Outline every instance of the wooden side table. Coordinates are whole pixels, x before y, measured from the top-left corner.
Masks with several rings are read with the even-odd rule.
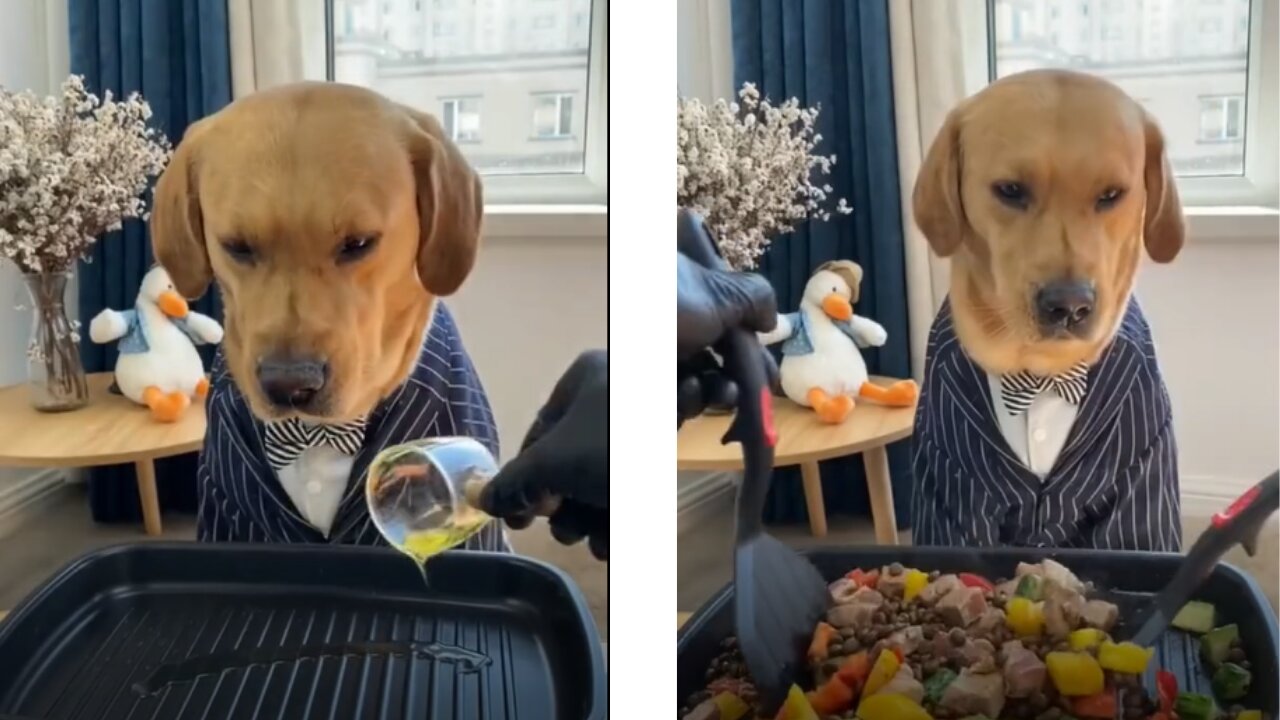
[[[822,422],[812,410],[798,405],[785,398],[774,398],[774,421],[778,434],[778,443],[775,449],[775,467],[799,465],[812,534],[817,537],[826,536],[827,527],[819,466],[819,461],[859,453],[863,455],[877,543],[897,545],[898,539],[886,449],[887,444],[909,437],[913,430],[915,407],[890,408],[861,400],[844,423],[832,425]],[[736,443],[725,445],[721,442],[732,416],[704,416],[687,421],[678,433],[677,466],[679,470],[738,471],[743,468],[740,446]],[[896,380],[873,376],[872,382],[886,386]]]
[[[79,410],[57,413],[40,413],[29,406],[26,384],[0,388],[0,465],[54,468],[88,467],[129,462],[135,465],[145,530],[148,535],[160,535],[162,529],[155,475],[154,460],[199,450],[202,445],[206,427],[204,400],[196,400],[177,423],[161,423],[153,420],[148,409],[107,391],[112,381],[112,373],[89,374],[90,404]]]

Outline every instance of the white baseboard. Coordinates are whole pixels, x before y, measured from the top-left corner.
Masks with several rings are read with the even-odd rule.
[[[708,474],[682,481],[678,488],[677,508],[678,512],[678,532],[683,532],[698,525],[711,517],[722,516],[733,511],[737,484],[740,474],[733,472],[706,473]]]
[[[18,476],[0,486],[0,539],[12,533],[30,518],[40,513],[50,505],[64,492],[68,491],[65,472],[58,469],[46,469],[29,472]]]
[[[1204,476],[1183,476],[1180,480],[1181,502],[1182,515],[1190,517],[1209,517],[1227,507],[1233,501],[1258,482],[1262,478],[1245,479]]]

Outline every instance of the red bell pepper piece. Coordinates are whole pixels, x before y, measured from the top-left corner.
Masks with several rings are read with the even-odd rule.
[[[986,579],[978,575],[970,573],[959,573],[958,578],[962,584],[968,587],[974,587],[979,588],[985,591],[994,591],[994,585]]]
[[[1104,692],[1093,695],[1074,698],[1072,702],[1072,711],[1077,716],[1085,718],[1096,718],[1108,720],[1113,720],[1116,716],[1116,709],[1117,705],[1115,693],[1111,690],[1105,690]]]
[[[837,675],[831,678],[818,689],[807,694],[808,701],[816,712],[823,716],[840,713],[852,707],[855,696],[854,690],[845,684]]]
[[[856,694],[860,692],[871,670],[871,661],[867,651],[860,651],[847,659],[837,671],[836,675],[842,682],[853,690]]]
[[[867,675],[872,674],[872,661],[865,650],[852,655],[840,666],[840,670],[836,670],[836,676],[856,693],[861,692],[863,685],[867,680]]]
[[[1156,680],[1160,709],[1162,713],[1168,714],[1172,713],[1175,700],[1178,694],[1178,685],[1176,677],[1170,672],[1166,670],[1159,670],[1156,674]]]
[[[857,586],[875,588],[878,581],[879,574],[879,570],[864,571],[860,569],[855,569],[846,574],[846,578],[854,582]]]

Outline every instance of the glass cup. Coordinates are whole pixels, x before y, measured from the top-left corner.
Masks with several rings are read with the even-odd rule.
[[[436,437],[386,448],[371,462],[366,479],[366,498],[371,517],[380,533],[395,547],[422,562],[432,555],[460,544],[480,530],[491,518],[472,504],[484,484],[498,472],[497,462],[490,452],[476,440],[465,437]]]

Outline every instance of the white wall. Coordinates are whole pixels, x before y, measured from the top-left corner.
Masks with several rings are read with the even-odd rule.
[[[604,237],[567,240],[504,237],[484,240],[476,269],[456,298],[446,301],[458,321],[464,343],[479,372],[496,415],[504,459],[509,459],[517,451],[528,427],[561,374],[582,350],[607,346],[607,245]]]
[[[1280,249],[1280,229],[1267,236],[1241,242],[1191,240],[1170,266],[1146,264],[1139,277],[1137,294],[1153,331],[1163,372],[1173,404],[1183,490],[1193,494],[1234,494],[1280,466],[1277,442],[1280,434]]]

